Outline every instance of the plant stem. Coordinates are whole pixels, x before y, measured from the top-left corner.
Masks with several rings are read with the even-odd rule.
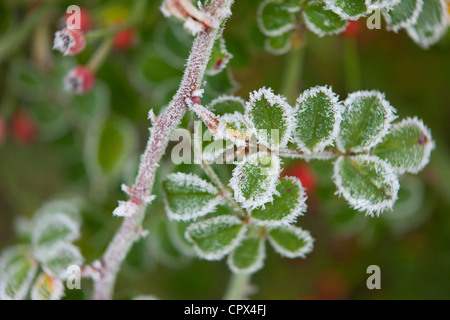
[[[321,152],[318,152],[307,154],[301,151],[292,149],[281,149],[277,151],[271,151],[275,153],[276,153],[281,157],[295,159],[314,160],[312,159],[319,160],[329,160],[335,158],[339,156],[346,156],[346,154],[341,152],[337,150],[325,150]]]
[[[210,57],[213,45],[219,33],[223,29],[210,27],[198,34],[194,41],[190,55],[188,59],[184,75],[178,90],[165,112],[158,117],[153,125],[146,149],[141,159],[139,170],[134,186],[130,190],[130,200],[126,203],[139,206],[139,210],[129,217],[124,218],[122,225],[110,243],[101,260],[100,276],[94,284],[93,299],[112,299],[113,289],[120,266],[133,244],[139,236],[147,205],[147,201],[153,186],[156,170],[168,143],[171,134],[181,121],[188,108],[187,101],[192,98],[192,94],[195,89],[201,86],[205,70]],[[212,0],[207,9],[211,15],[218,19],[218,26],[222,25],[229,15],[234,0]]]
[[[98,48],[90,59],[87,65],[91,70],[95,73],[107,57],[109,54],[112,47],[113,41],[113,37],[107,37],[101,44],[99,48]]]
[[[51,46],[52,38],[51,40],[50,23],[49,15],[45,12],[40,21],[36,26],[34,31],[34,35],[32,39],[32,58],[33,62],[40,70],[44,71],[48,71],[52,63]]]
[[[294,103],[299,94],[299,90],[301,78],[303,70],[303,64],[304,60],[305,50],[303,45],[298,45],[300,46],[294,48],[290,51],[286,60],[285,75],[283,81],[281,93],[286,97],[289,103]]]
[[[246,292],[250,283],[251,274],[232,274],[229,280],[227,288],[222,300],[242,300],[247,298],[248,291]]]
[[[360,71],[359,58],[358,53],[358,49],[356,43],[353,39],[344,39],[344,58],[345,78],[346,86],[348,92],[353,92],[359,90],[361,86]]]
[[[40,21],[44,14],[49,8],[48,4],[42,5],[38,8],[33,10],[33,12],[27,16],[23,23],[19,26],[10,28],[10,30],[0,38],[0,63],[7,58],[13,53],[25,42],[27,38],[35,28]]]
[[[205,162],[206,161],[202,161],[202,167],[207,176],[208,176],[220,191],[225,200],[235,209],[237,213],[239,213],[242,217],[246,217],[248,215],[239,205],[236,201],[232,198],[230,190],[224,186],[220,179],[215,172],[212,167]]]

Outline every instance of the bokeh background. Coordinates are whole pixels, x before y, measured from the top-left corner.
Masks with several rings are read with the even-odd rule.
[[[404,32],[395,33],[384,30],[367,30],[364,18],[352,33],[321,38],[307,32],[297,39],[305,48],[279,57],[264,51],[264,38],[256,24],[257,1],[237,1],[224,33],[228,49],[234,56],[225,72],[209,80],[204,103],[226,92],[233,92],[247,100],[250,91],[266,86],[285,94],[285,79],[295,61],[301,81],[296,84],[297,94],[311,86],[330,85],[344,100],[348,93],[360,89],[379,89],[398,111],[399,118],[418,115],[431,130],[437,146],[430,163],[419,175],[402,175],[400,198],[393,211],[385,213],[379,218],[371,218],[350,209],[345,201],[334,195],[336,189],[331,180],[331,163],[325,162],[285,161],[286,170],[299,177],[308,187],[308,211],[297,223],[310,231],[316,240],[314,251],[305,260],[280,258],[269,246],[264,269],[252,278],[255,299],[449,299],[450,293],[450,33],[430,50],[423,50],[412,42]],[[176,92],[192,40],[179,23],[165,19],[158,9],[161,1],[149,1],[142,20],[132,29],[132,45],[114,48],[98,71],[95,90],[81,96],[70,95],[64,90],[62,78],[74,65],[87,63],[100,41],[94,38],[78,57],[64,57],[51,49],[54,32],[58,30],[67,5],[76,4],[90,12],[94,30],[127,18],[132,1],[32,1],[2,0],[0,4],[0,249],[27,240],[20,233],[21,224],[46,202],[53,199],[69,199],[79,204],[83,217],[82,237],[77,243],[88,263],[100,257],[122,220],[111,215],[118,201],[126,198],[120,191],[121,182],[132,184],[138,162],[148,137],[147,113],[152,107],[157,115]],[[151,235],[135,245],[123,265],[114,296],[125,300],[146,293],[162,299],[220,299],[225,289],[230,273],[224,261],[210,262],[184,257],[177,251],[168,235],[160,185],[161,178],[174,170],[201,173],[194,165],[173,166],[167,152],[158,174],[154,189],[158,199],[148,210],[145,226]],[[380,266],[382,278],[381,290],[368,290],[366,268],[374,264]],[[66,299],[86,299],[90,298],[91,282],[82,282],[82,290],[66,290]],[[223,178],[229,176],[232,165],[215,167]],[[295,94],[288,94],[290,103],[294,104]],[[189,114],[182,123],[186,126],[191,119]],[[38,17],[30,18],[44,6]]]

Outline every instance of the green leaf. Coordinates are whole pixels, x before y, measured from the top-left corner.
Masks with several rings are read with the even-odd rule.
[[[238,90],[240,86],[233,77],[232,73],[229,69],[225,69],[224,71],[214,76],[207,77],[206,82],[207,83],[204,89],[205,91],[202,101],[205,101],[206,105],[216,97],[220,95],[227,94],[233,94]]]
[[[294,15],[285,8],[282,3],[276,0],[264,0],[260,5],[258,9],[258,24],[261,31],[267,36],[277,36],[282,34],[294,28],[294,24],[295,20]]]
[[[185,220],[192,220],[205,215],[215,210],[221,199],[218,195],[218,191],[213,185],[193,174],[174,173],[167,176],[166,180],[163,181],[163,187],[166,193],[166,209],[170,219],[187,221]]]
[[[263,267],[263,263],[265,258],[265,243],[264,238],[258,237],[245,237],[241,242],[237,248],[228,256],[227,263],[231,271],[236,274],[252,274],[257,272]]]
[[[270,149],[286,146],[291,137],[293,128],[295,125],[293,118],[293,108],[287,103],[285,98],[279,95],[275,95],[271,89],[261,88],[261,89],[250,94],[250,99],[246,107],[246,116],[249,124],[252,124],[256,130],[255,135],[259,142]]]
[[[178,269],[184,267],[188,264],[190,259],[179,250],[175,243],[173,235],[170,234],[169,224],[174,223],[180,223],[175,221],[170,221],[164,217],[152,221],[152,227],[150,230],[147,243],[151,251],[151,255],[161,264],[172,269]],[[190,246],[189,255],[190,257],[194,254],[192,246],[189,242],[183,249]],[[180,241],[177,233],[177,235],[177,241]],[[185,231],[185,227],[181,229]],[[186,224],[182,222],[184,226]],[[181,230],[177,230],[178,233]],[[184,237],[184,234],[180,236]]]
[[[280,171],[280,159],[274,154],[270,155],[266,153],[261,152],[246,156],[235,168],[229,184],[233,190],[236,201],[241,204],[243,208],[256,208],[263,205],[268,202],[273,200],[273,196],[276,191],[276,186]]]
[[[337,138],[337,146],[341,152],[353,151],[354,152],[362,152],[370,150],[374,146],[386,135],[390,127],[391,122],[396,118],[394,109],[385,98],[384,95],[376,91],[361,91],[350,94],[344,103],[345,107],[342,121],[340,125],[340,131]]]
[[[397,32],[399,30],[415,24],[423,6],[424,0],[401,0],[398,4],[394,6],[389,10],[383,11],[384,16],[388,24],[387,29]]]
[[[75,95],[71,104],[71,111],[83,128],[87,128],[89,124],[93,122],[97,122],[99,119],[103,121],[109,112],[110,104],[110,95],[111,95],[109,87],[105,83],[98,81],[93,89],[85,94],[81,95]]]
[[[406,172],[411,173],[417,173],[423,169],[428,163],[430,158],[430,154],[435,145],[429,129],[424,125],[422,121],[416,118],[408,118],[398,123],[394,124],[381,143],[376,146],[374,153],[380,158],[386,161],[392,166],[401,174]]]
[[[268,226],[277,226],[295,222],[296,218],[306,212],[306,196],[305,191],[299,179],[294,177],[286,177],[281,179],[276,187],[277,193],[274,197],[273,202],[265,204],[263,208],[254,209],[251,214],[251,221],[259,225]]]
[[[186,229],[186,238],[193,243],[197,254],[202,258],[208,260],[219,260],[237,247],[242,239],[246,229],[246,227],[241,220],[234,216],[220,216],[192,224]]]
[[[362,155],[347,158],[341,157],[335,162],[333,179],[337,187],[337,193],[345,198],[349,203],[352,208],[366,213],[366,215],[377,215],[386,210],[391,210],[397,198],[399,187],[398,177],[394,168],[376,156]]]
[[[227,96],[225,95],[215,99],[209,104],[208,108],[215,114],[219,116],[226,114],[233,114],[236,112],[243,114],[245,111],[245,102],[242,98],[235,96]]]
[[[38,221],[42,219],[52,219],[53,216],[61,214],[67,216],[72,222],[78,226],[80,226],[82,222],[82,218],[79,211],[78,207],[72,201],[66,200],[52,200],[47,202],[43,205],[35,212],[34,217],[34,225],[38,224]]]
[[[167,222],[168,226],[168,233],[172,243],[177,250],[182,253],[186,256],[193,256],[194,252],[192,244],[187,240],[185,236],[187,227],[191,224],[189,222],[170,220]]]
[[[36,252],[37,257],[39,258],[41,254],[45,254],[48,249],[57,245],[62,242],[72,242],[78,239],[80,235],[79,232],[79,225],[75,223],[72,219],[66,215],[61,213],[51,214],[39,218],[35,220],[35,224],[33,228],[32,237],[33,248]]]
[[[33,224],[31,237],[34,253],[36,257],[39,261],[44,261],[49,251],[63,243],[67,243],[72,242],[78,239],[80,235],[81,217],[78,209],[72,202],[61,200],[54,200],[44,204],[35,214],[33,220]]]
[[[9,92],[13,94],[17,97],[28,102],[35,102],[42,101],[46,98],[47,90],[45,85],[48,80],[44,78],[45,73],[41,72],[24,59],[17,59],[10,61],[9,66],[8,81],[6,82],[6,86]]]
[[[227,65],[233,56],[232,54],[228,52],[226,46],[225,41],[223,37],[219,37],[215,42],[213,46],[209,62],[208,63],[206,71],[206,74],[211,76],[215,75],[219,73],[227,67]]]
[[[396,5],[401,1],[399,0],[365,0],[365,3],[369,10],[369,11],[379,9],[389,9]]]
[[[5,250],[0,257],[0,299],[5,300],[20,300],[25,299],[38,267],[38,263],[31,255],[27,247],[23,246],[16,246]]]
[[[295,13],[301,10],[301,9],[300,5],[303,0],[283,0],[283,4],[282,4],[285,9],[286,10],[290,12]]]
[[[313,250],[313,246],[314,240],[311,236],[309,232],[301,229],[301,228],[290,225],[285,226],[281,226],[274,228],[270,230],[268,235],[268,239],[274,249],[280,254],[285,257],[292,258],[296,258],[298,257],[305,258],[305,255],[309,253]]]
[[[320,37],[327,35],[338,34],[346,30],[348,23],[347,21],[342,19],[339,15],[332,11],[325,8],[325,3],[316,1],[318,2],[310,2],[306,7],[303,12],[303,17],[308,28],[308,29],[316,34]]]
[[[360,17],[365,16],[368,10],[364,0],[324,0],[327,9],[331,10],[340,16],[343,20],[358,20]]]
[[[272,37],[269,37],[265,39],[265,49],[272,54],[277,55],[281,55],[286,53],[291,49],[292,41],[292,37],[290,32],[289,32],[284,33],[284,34]]]
[[[142,52],[148,52],[140,57],[145,58],[151,56],[151,52],[156,51],[161,58],[178,70],[180,74],[188,56],[189,50],[192,44],[192,35],[185,31],[182,25],[175,21],[164,19],[154,27],[154,43],[151,44],[148,49],[143,49]],[[164,76],[164,73],[160,72],[158,76]]]
[[[295,113],[297,124],[294,133],[294,140],[300,149],[306,153],[317,152],[321,152],[326,147],[332,144],[338,133],[339,128],[342,116],[342,107],[336,94],[332,92],[331,88],[325,87],[314,87],[302,93],[296,102]]]
[[[69,275],[67,272],[67,268],[72,265],[81,266],[84,260],[79,248],[70,243],[60,242],[60,243],[50,249],[50,248],[43,254],[40,255],[39,260],[43,264],[43,268],[46,273],[57,277],[61,279],[66,279]]]
[[[85,154],[86,164],[89,172],[94,176],[99,174],[107,176],[115,179],[121,174],[127,159],[135,152],[137,137],[136,131],[133,124],[128,120],[124,118],[115,118],[107,121],[99,128],[93,125],[88,133],[90,136],[86,139]]]
[[[70,126],[67,117],[63,111],[61,110],[61,106],[53,103],[45,102],[41,102],[43,103],[36,104],[29,110],[32,114],[32,118],[36,120],[39,128],[39,138],[45,141],[54,141],[63,137],[70,130]]]
[[[443,36],[447,30],[448,26],[446,9],[447,7],[444,0],[425,0],[422,9],[415,24],[406,28],[409,35],[418,45],[425,49],[429,48],[432,45],[437,43]]]
[[[60,300],[64,295],[64,285],[61,280],[56,277],[48,275],[45,273],[41,273],[38,277],[31,290],[31,300]]]

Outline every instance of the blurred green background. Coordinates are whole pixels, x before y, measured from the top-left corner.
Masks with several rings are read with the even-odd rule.
[[[192,40],[179,23],[165,19],[158,9],[161,1],[149,1],[143,20],[135,28],[137,44],[126,50],[113,49],[98,72],[94,91],[82,96],[72,96],[64,91],[62,78],[75,64],[85,64],[98,46],[99,41],[91,41],[78,57],[64,57],[51,49],[53,36],[68,5],[77,4],[92,14],[95,29],[104,27],[110,17],[130,10],[131,1],[23,1],[7,0],[0,3],[0,117],[5,121],[6,135],[0,143],[0,250],[23,240],[17,231],[18,220],[31,217],[42,204],[51,199],[75,199],[83,212],[82,238],[77,242],[88,263],[99,258],[123,219],[111,215],[118,201],[126,198],[120,191],[121,182],[132,184],[139,159],[148,137],[147,113],[152,107],[157,115],[176,92]],[[317,182],[308,192],[308,212],[299,219],[299,225],[310,231],[316,240],[314,251],[305,260],[280,258],[269,246],[264,269],[252,278],[255,299],[450,299],[450,73],[450,34],[429,50],[418,48],[403,31],[398,34],[384,30],[367,30],[363,19],[357,36],[329,36],[321,38],[307,32],[301,40],[304,45],[301,80],[296,86],[298,94],[311,86],[330,85],[344,100],[348,93],[359,89],[380,90],[398,111],[399,118],[418,115],[431,130],[437,146],[430,163],[419,175],[401,177],[400,198],[393,211],[385,213],[379,218],[371,218],[350,209],[345,201],[334,195],[335,187],[331,180],[331,164],[327,162],[311,162],[306,166],[300,161],[284,162],[289,169],[301,168]],[[145,227],[151,230],[150,236],[135,245],[122,268],[115,291],[115,298],[129,298],[142,294],[150,294],[162,299],[220,299],[225,289],[230,273],[224,261],[208,262],[185,257],[175,250],[167,233],[160,183],[161,179],[175,169],[167,151],[153,190],[158,198],[148,209]],[[264,37],[257,28],[256,11],[259,1],[237,1],[224,33],[228,49],[234,56],[227,71],[209,79],[204,103],[226,92],[233,92],[247,100],[250,91],[264,86],[273,88],[276,93],[285,92],[284,81],[294,59],[300,59],[301,54],[274,56],[264,50]],[[380,266],[382,279],[381,290],[368,290],[366,268],[374,264]],[[86,299],[90,297],[91,281],[82,282],[82,290],[66,290],[66,299]],[[215,167],[223,177],[228,177],[232,166]],[[176,170],[197,172],[199,168],[186,164]],[[30,17],[38,10],[42,10],[31,27]],[[17,125],[18,114],[27,119]],[[189,114],[182,123],[186,126],[191,118]],[[15,41],[5,41],[13,33]]]

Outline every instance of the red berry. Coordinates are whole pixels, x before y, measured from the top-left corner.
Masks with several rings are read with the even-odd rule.
[[[88,67],[82,66],[77,66],[71,69],[64,79],[64,83],[66,90],[72,93],[79,94],[83,94],[89,91],[94,87],[96,79],[94,73]]]
[[[361,31],[360,21],[349,21],[349,23],[346,29],[341,35],[348,38],[356,38],[360,35]]]
[[[114,40],[113,47],[116,49],[121,50],[125,50],[130,48],[134,46],[136,43],[137,38],[135,29],[134,28],[130,28],[119,32],[115,35]]]
[[[80,28],[79,30],[85,33],[92,29],[93,24],[91,15],[90,15],[89,11],[85,9],[81,9],[80,12]],[[74,21],[76,17],[77,16],[73,14],[75,13],[66,13],[62,19],[63,21],[63,27],[67,27],[69,25],[74,25],[76,21]]]
[[[0,117],[0,146],[5,141],[6,137],[7,129],[5,121],[3,117]]]
[[[313,171],[308,164],[302,163],[304,164],[297,164],[290,167],[283,173],[283,176],[294,176],[298,178],[299,178],[302,183],[303,187],[305,187],[308,193],[310,194],[315,190],[317,183],[317,179]]]
[[[37,135],[37,128],[32,118],[24,111],[19,111],[13,115],[12,120],[12,134],[15,141],[20,144],[26,144],[30,143],[34,141]]]
[[[85,48],[86,42],[84,34],[81,30],[65,28],[64,29],[56,32],[55,35],[53,49],[57,50],[66,55],[75,55],[81,52]]]

